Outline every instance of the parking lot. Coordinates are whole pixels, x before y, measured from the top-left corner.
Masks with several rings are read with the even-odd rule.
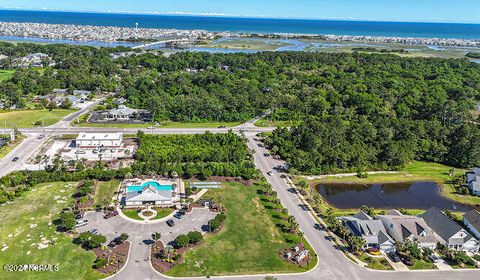
[[[215,217],[216,213],[212,212],[207,209],[201,208],[194,208],[192,212],[183,216],[182,219],[172,218],[175,222],[175,226],[169,227],[165,222],[142,224],[133,222],[126,220],[120,216],[116,216],[107,220],[103,218],[104,214],[101,212],[87,212],[84,217],[89,223],[85,226],[79,227],[77,231],[82,232],[97,229],[99,233],[105,235],[107,238],[107,242],[118,236],[124,232],[130,235],[129,240],[137,240],[141,242],[145,240],[151,239],[151,234],[155,232],[160,232],[162,236],[161,240],[166,244],[174,240],[178,235],[187,233],[190,231],[206,231],[206,228],[208,221]]]

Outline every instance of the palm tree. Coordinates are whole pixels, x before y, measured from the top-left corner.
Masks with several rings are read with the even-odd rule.
[[[346,239],[346,237],[350,232],[348,228],[342,225],[342,226],[339,227],[339,232],[343,237],[344,242]]]

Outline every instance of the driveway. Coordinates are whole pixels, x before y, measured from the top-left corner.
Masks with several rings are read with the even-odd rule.
[[[135,223],[118,216],[108,219],[104,219],[102,213],[96,212],[87,212],[84,218],[88,220],[88,225],[79,228],[80,233],[93,229],[97,229],[99,233],[105,235],[108,242],[119,235],[124,232],[130,235],[128,240],[132,243],[128,261],[123,270],[111,278],[114,279],[156,279],[160,276],[150,267],[150,246],[151,234],[155,232],[160,232],[162,241],[167,244],[175,240],[178,235],[187,233],[195,230],[203,232],[208,224],[208,221],[215,217],[217,213],[212,212],[207,209],[201,208],[194,208],[191,213],[186,214],[181,220],[173,218],[176,225],[170,228],[165,222],[159,223]]]

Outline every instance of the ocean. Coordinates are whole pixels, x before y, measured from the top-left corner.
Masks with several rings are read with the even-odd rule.
[[[480,39],[480,24],[431,23],[387,22],[359,21],[317,20],[275,19],[190,16],[151,15],[131,14],[89,13],[67,12],[29,11],[6,10],[0,10],[0,21],[15,22],[33,22],[57,24],[93,25],[104,26],[134,27],[137,21],[142,28],[161,28],[190,30],[195,29],[201,29],[211,31],[222,31],[256,33],[281,33],[349,35],[399,37],[476,39]]]

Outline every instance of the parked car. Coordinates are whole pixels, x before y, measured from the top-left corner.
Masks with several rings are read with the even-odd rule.
[[[119,237],[114,238],[112,241],[109,242],[108,247],[112,247],[111,248],[116,246],[120,244],[121,244],[121,238]]]
[[[116,211],[112,211],[108,212],[105,216],[104,214],[104,219],[108,219],[118,215],[119,214],[118,211],[114,210]]]
[[[262,154],[266,157],[270,157],[270,155],[271,154],[267,153]]]
[[[42,134],[38,136],[37,139],[43,139],[45,136],[46,135]]]
[[[84,154],[87,152],[83,150],[79,150],[74,153],[76,154]]]
[[[14,157],[12,160],[12,162],[15,162],[19,160],[19,157]]]
[[[437,263],[441,262],[442,260],[440,257],[435,254],[433,254],[429,256],[429,258],[432,262]]]
[[[396,263],[400,262],[401,260],[398,255],[394,252],[389,252],[388,255],[391,260]]]
[[[314,226],[315,229],[319,230],[323,230],[323,226],[320,224],[316,223]]]
[[[182,218],[182,215],[181,214],[177,212],[174,216],[175,218],[180,219]]]
[[[174,220],[170,219],[168,220],[166,221],[168,222],[166,222],[169,227],[174,227],[175,225],[175,224]]]
[[[89,232],[93,234],[98,234],[98,229],[91,229]]]
[[[84,219],[85,220],[76,220],[76,223],[75,228],[81,227],[86,225],[88,224],[88,220]]]
[[[222,125],[222,126],[217,127],[219,128],[226,128],[226,126]]]

